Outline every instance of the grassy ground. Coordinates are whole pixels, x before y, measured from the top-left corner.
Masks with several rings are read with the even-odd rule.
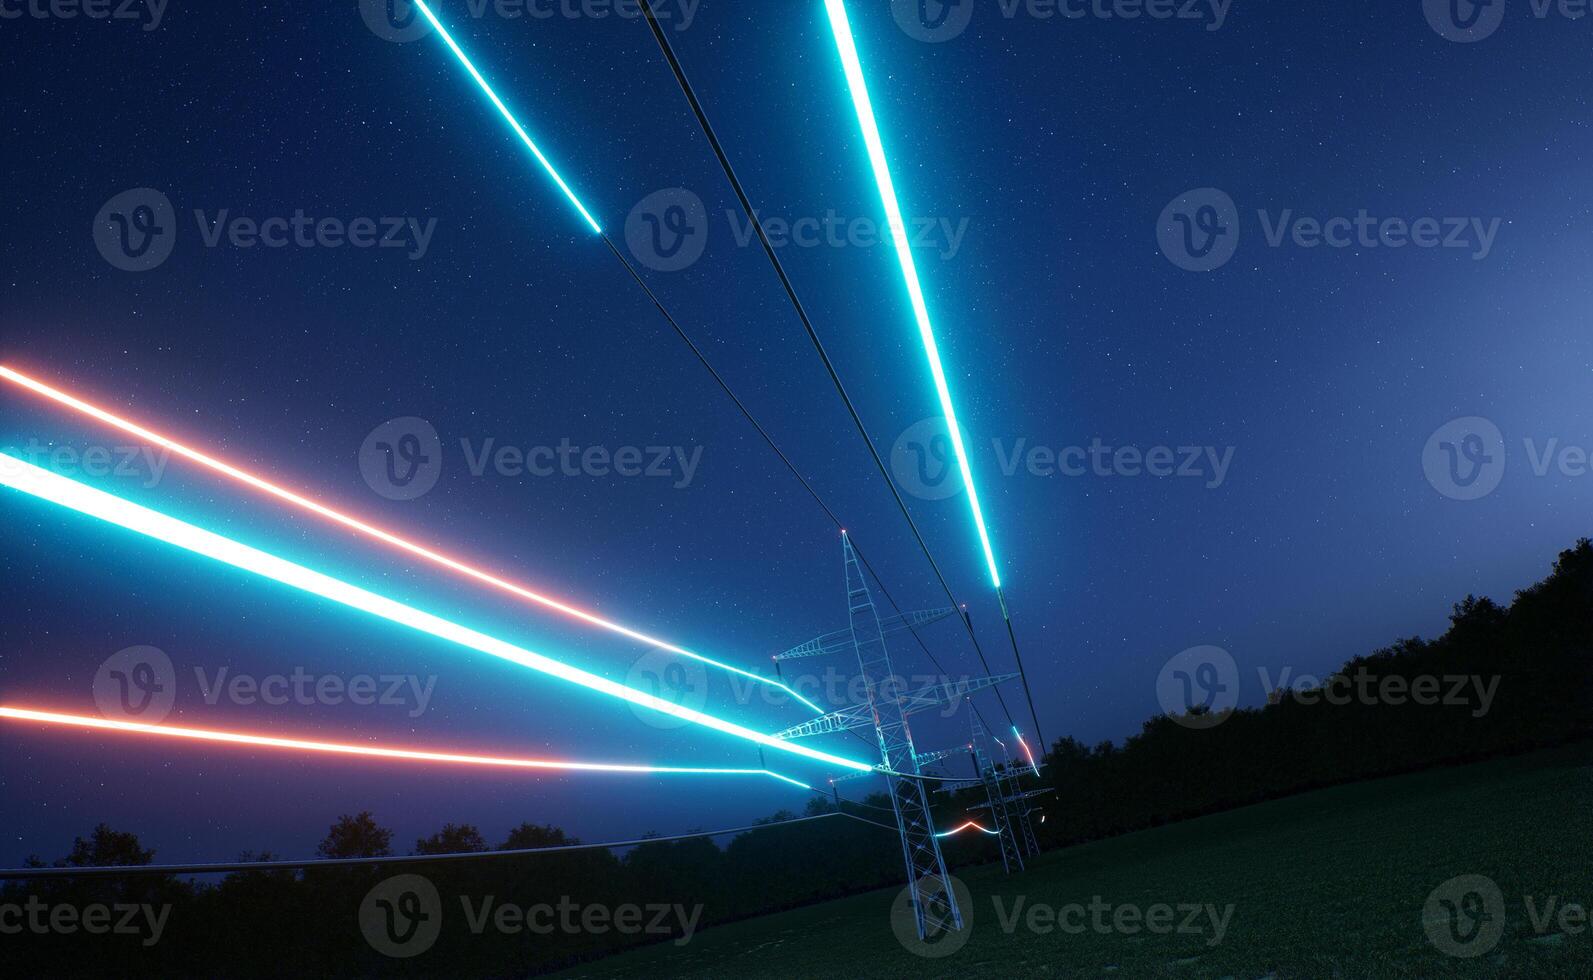
[[[1330,789],[1044,855],[1021,874],[1006,878],[998,867],[952,869],[971,891],[967,945],[941,960],[912,955],[896,939],[888,920],[895,890],[872,893],[704,931],[681,948],[666,944],[611,958],[567,974],[582,977],[1116,977],[1200,978],[1593,977],[1593,925],[1534,927],[1530,913],[1554,901],[1593,908],[1593,753],[1580,747]],[[1499,885],[1505,924],[1502,940],[1485,954],[1465,960],[1440,953],[1423,928],[1424,902],[1448,878],[1483,874]],[[1094,928],[1088,907],[1096,895],[1113,906],[1192,905],[1234,908],[1220,942],[1205,912],[1199,915],[1200,934],[1117,930]],[[1058,907],[1084,905],[1083,931],[1032,929],[1025,918],[1033,906]],[[1012,908],[1021,897],[1025,914],[1012,927]],[[1175,911],[1171,925],[1183,926],[1187,914]]]

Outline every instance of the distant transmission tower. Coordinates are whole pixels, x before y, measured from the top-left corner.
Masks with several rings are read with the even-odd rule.
[[[910,629],[956,614],[955,608],[910,613],[881,622],[855,551],[844,531],[842,538],[849,606],[850,628],[822,635],[774,657],[777,662],[851,650],[855,652],[864,683],[865,703],[840,709],[777,733],[776,738],[793,739],[869,727],[875,730],[897,825],[919,937],[923,940],[963,925],[941,853],[920,769],[930,758],[917,755],[906,716],[963,700],[971,693],[1017,677],[1013,674],[942,682],[904,693],[898,690],[885,635]]]
[[[1014,764],[1010,751],[1005,743],[997,739],[1004,755],[1004,764],[995,781],[1003,796],[1003,802],[1008,812],[1015,839],[1025,857],[1036,857],[1040,851],[1030,818],[1029,799],[1051,791],[1045,790],[1023,791],[1019,780],[1024,769]]]
[[[983,743],[986,732],[975,714],[972,718],[972,733],[970,748],[975,768],[986,791],[988,805],[992,812],[992,822],[998,834],[998,841],[1005,870],[1008,874],[1023,870],[1023,854],[1013,823],[1011,811],[1007,804],[1005,787],[991,760],[985,753]]]

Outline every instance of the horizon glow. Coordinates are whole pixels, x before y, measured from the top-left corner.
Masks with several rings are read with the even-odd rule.
[[[772,777],[807,789],[812,788],[791,778],[763,769],[704,768],[563,761],[477,755],[332,743],[302,739],[114,720],[11,706],[0,706],[0,718],[118,732],[242,745],[364,757],[480,766],[632,774],[760,775]]]
[[[372,592],[59,475],[7,454],[0,453],[0,484],[16,490],[386,620],[610,696],[764,746],[855,771],[872,771],[873,767],[768,735],[702,712],[687,708]]]
[[[364,535],[518,597],[645,644],[779,688],[812,710],[823,713],[821,708],[784,683],[696,653],[501,578],[328,507],[115,414],[0,363],[0,378],[206,467],[211,470]]]
[[[994,587],[1000,590],[1002,583],[973,478],[970,464],[920,280],[911,252],[910,241],[867,87],[855,42],[842,0],[825,0],[827,12],[878,188],[885,209],[895,248],[943,414],[963,480],[973,518]]]
[[[602,229],[554,167],[491,87],[424,0],[411,0],[416,6],[502,116],[514,133],[526,146],[595,233],[601,235]]]

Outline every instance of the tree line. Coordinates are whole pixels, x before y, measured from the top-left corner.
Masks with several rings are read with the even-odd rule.
[[[243,976],[528,975],[611,954],[632,944],[680,940],[678,918],[663,932],[474,929],[458,902],[569,903],[577,907],[670,906],[696,910],[695,929],[901,883],[901,858],[892,831],[839,817],[712,839],[656,841],[615,852],[603,848],[542,855],[403,865],[241,871],[210,882],[157,876],[12,881],[0,888],[0,966],[9,975]],[[1454,606],[1448,629],[1436,639],[1409,638],[1351,660],[1313,692],[1278,692],[1262,707],[1150,719],[1129,739],[1089,746],[1065,737],[1048,747],[1040,780],[1027,776],[1024,785],[1054,790],[1038,802],[1047,819],[1035,828],[1047,849],[1092,840],[1331,785],[1540,748],[1593,736],[1593,546],[1586,538],[1560,555],[1547,579],[1517,593],[1508,607],[1472,595]],[[434,944],[413,960],[387,957],[363,937],[359,909],[378,882],[411,872],[432,882],[448,909]],[[561,828],[526,821],[493,845],[470,823],[449,824],[403,850],[418,855],[557,847],[580,843]],[[389,831],[370,812],[339,816],[315,851],[320,858],[383,857],[399,853]],[[149,865],[156,856],[133,835],[100,824],[55,866]],[[952,868],[997,858],[991,838],[969,833],[943,842]],[[84,910],[100,905],[144,928],[140,934],[88,934]],[[942,827],[962,822],[983,791],[934,795]],[[79,917],[75,931],[28,929],[29,907],[36,918],[67,907]],[[877,794],[845,809],[868,819],[893,825],[888,797]],[[164,909],[157,942],[146,943],[153,919],[127,909]],[[815,798],[804,814],[830,813],[831,801]],[[245,854],[243,862],[273,860],[273,854]],[[798,815],[781,811],[763,822],[772,824]]]

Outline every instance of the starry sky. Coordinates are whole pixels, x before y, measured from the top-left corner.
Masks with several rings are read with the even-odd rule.
[[[906,214],[937,229],[915,253],[964,425],[1045,736],[1122,740],[1158,711],[1157,675],[1180,650],[1215,644],[1240,664],[1242,704],[1262,701],[1258,670],[1320,673],[1403,636],[1435,634],[1468,591],[1509,599],[1587,529],[1588,477],[1572,463],[1535,473],[1535,453],[1593,445],[1588,310],[1593,249],[1588,25],[1512,5],[1492,37],[1456,44],[1437,33],[1416,0],[1293,5],[1236,1],[1221,21],[1042,17],[1023,5],[975,2],[965,28],[931,44],[912,33],[913,5],[852,2],[851,15]],[[397,42],[355,2],[237,6],[172,0],[154,20],[21,17],[0,22],[10,95],[0,107],[0,359],[350,511],[736,665],[767,672],[770,654],[847,623],[840,538],[432,36]],[[711,731],[661,726],[647,713],[6,491],[0,492],[0,701],[92,715],[107,660],[128,647],[156,646],[173,664],[172,723],[441,750],[756,768],[751,746]],[[441,0],[438,13],[661,299],[843,520],[904,609],[945,605],[945,597],[834,392],[643,22],[620,16],[513,17],[463,0]],[[740,824],[810,798],[778,782],[730,777],[532,776],[115,738],[6,722],[0,729],[0,864],[60,855],[100,820],[136,833],[165,860],[229,860],[247,848],[305,856],[337,814],[371,809],[403,849],[448,821],[476,823],[493,842],[523,820],[555,823],[588,840]],[[820,3],[664,4],[672,40],[758,209],[772,221],[879,222],[880,203]],[[646,649],[472,586],[183,463],[90,471],[88,448],[116,458],[135,441],[0,385],[0,445],[86,482],[622,682],[658,676]],[[780,255],[995,670],[1013,662],[963,498],[915,481],[914,426],[939,411],[892,249],[859,240],[782,245]],[[662,477],[471,470],[483,448],[560,446],[677,447],[697,464]],[[1486,249],[1316,245],[1268,229],[1366,214],[1377,220],[1457,219],[1494,230]],[[1494,491],[1456,500],[1424,472],[1424,446],[1446,422],[1475,415],[1497,426],[1508,463]],[[1169,201],[1214,187],[1234,202],[1238,248],[1218,269],[1190,272],[1165,252],[1156,231]],[[430,694],[395,704],[265,703],[215,691],[226,676],[411,677]],[[1016,451],[1205,447],[1229,461],[1220,475],[1152,476],[1131,465],[1071,474],[1002,466]],[[306,218],[429,228],[424,247],[240,246],[236,221]],[[362,450],[389,420],[415,418],[439,435],[436,486],[397,500],[361,467]],[[170,200],[171,255],[143,272],[107,259],[105,205],[139,187]],[[765,731],[802,721],[810,712],[704,672],[705,709]],[[686,214],[704,250],[683,269],[648,255],[649,232]],[[982,673],[968,636],[950,621],[923,634],[951,675]],[[926,716],[913,728],[922,749],[964,740],[967,718]],[[834,772],[799,759],[771,765],[820,786]],[[933,672],[921,650],[894,646],[902,675]],[[843,683],[851,671],[838,659],[799,668]],[[816,744],[866,760],[868,747],[843,735]],[[1007,687],[1012,717],[1032,732],[1020,688]],[[702,209],[647,211],[658,192]]]

